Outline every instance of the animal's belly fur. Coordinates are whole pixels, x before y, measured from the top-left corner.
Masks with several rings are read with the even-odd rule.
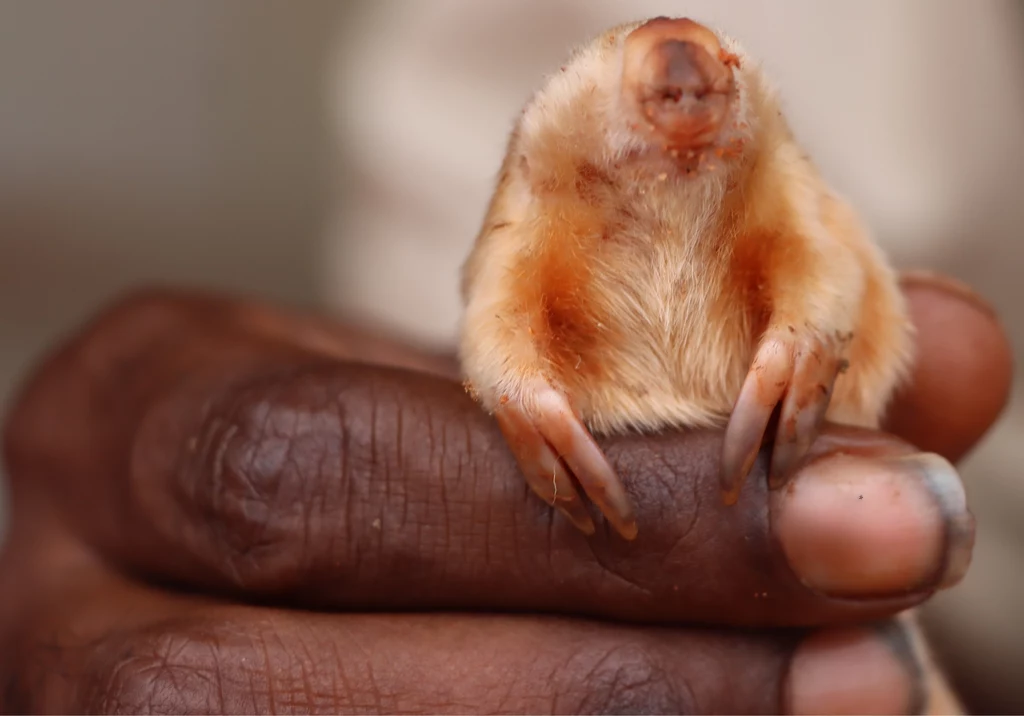
[[[687,276],[685,265],[674,275],[654,271],[628,279],[632,290],[623,290],[623,277],[614,277],[617,286],[600,287],[604,305],[599,312],[606,317],[605,330],[614,338],[602,344],[600,354],[581,358],[600,361],[602,369],[596,379],[584,379],[576,390],[575,402],[589,428],[596,433],[615,433],[637,428],[652,430],[667,427],[694,427],[722,425],[733,407],[752,359],[755,342],[746,307],[737,298],[720,289],[719,282],[710,277]]]

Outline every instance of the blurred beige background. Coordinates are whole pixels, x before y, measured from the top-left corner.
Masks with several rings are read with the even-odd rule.
[[[150,280],[211,285],[293,303],[326,305],[357,312],[417,339],[442,344],[451,341],[458,310],[455,273],[477,229],[512,119],[544,73],[559,65],[569,46],[615,22],[657,14],[688,14],[722,25],[755,52],[780,86],[795,127],[828,176],[859,205],[898,264],[942,269],[979,287],[1001,310],[1024,365],[1024,191],[1024,4],[1013,0],[807,0],[687,2],[388,0],[179,0],[173,3],[126,0],[0,0],[0,402],[43,348],[120,289]],[[1024,601],[1024,393],[1018,388],[1012,408],[996,431],[962,468],[980,525],[975,563],[965,583],[936,601],[929,615],[976,711],[1023,711]]]

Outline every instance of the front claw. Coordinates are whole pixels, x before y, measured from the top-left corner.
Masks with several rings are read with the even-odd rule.
[[[619,478],[590,433],[574,413],[565,397],[547,384],[528,389],[521,397],[505,401],[494,411],[497,422],[531,489],[549,504],[563,512],[577,528],[589,535],[595,533],[595,527],[566,468],[570,471],[586,494],[620,535],[630,541],[637,536],[637,528],[633,506]]]
[[[776,489],[784,485],[803,460],[818,433],[829,405],[835,380],[845,365],[840,353],[841,342],[774,335],[762,340],[726,428],[721,463],[721,485],[725,504],[734,504],[760,449],[773,414],[781,405],[768,476],[770,489]]]

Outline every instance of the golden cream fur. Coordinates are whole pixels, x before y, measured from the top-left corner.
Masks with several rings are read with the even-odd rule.
[[[532,488],[586,532],[593,532],[591,517],[582,510],[570,472],[624,538],[637,534],[628,499],[590,434],[727,425],[723,485],[732,501],[763,439],[772,411],[781,410],[772,470],[792,471],[822,419],[876,428],[911,359],[911,328],[894,273],[853,209],[829,187],[790,131],[776,93],[757,64],[735,40],[689,20],[659,19],[616,26],[575,51],[527,104],[512,131],[492,202],[462,274],[464,312],[460,350],[467,388],[497,418]],[[960,709],[938,672],[929,666],[932,711],[948,712]],[[925,658],[929,660],[912,615],[905,616]]]
[[[489,411],[505,400],[520,400],[528,410],[532,377],[541,377],[564,391],[588,427],[598,433],[723,424],[730,414],[763,335],[829,340],[853,333],[845,354],[850,368],[837,379],[828,414],[831,420],[874,427],[910,359],[909,326],[894,274],[853,211],[824,182],[790,133],[772,87],[734,39],[722,38],[722,45],[739,58],[733,119],[715,144],[697,153],[692,172],[680,171],[674,159],[630,126],[636,122],[619,97],[624,39],[639,23],[616,27],[579,50],[527,105],[511,137],[493,201],[464,271],[461,357],[468,382]]]

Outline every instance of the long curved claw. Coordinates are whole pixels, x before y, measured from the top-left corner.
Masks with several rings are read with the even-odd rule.
[[[584,533],[593,534],[594,525],[579,499],[579,495],[563,468],[562,462],[610,524],[624,539],[631,540],[638,535],[633,505],[621,481],[592,436],[573,411],[564,396],[544,383],[532,388],[520,398],[509,400],[496,411],[500,426],[531,488],[548,503],[562,510]]]
[[[819,431],[829,405],[835,381],[844,363],[835,343],[815,338],[773,335],[764,339],[757,351],[726,429],[721,462],[721,485],[726,505],[736,504],[743,484],[765,439],[771,418],[777,407],[781,410],[774,440],[768,478],[771,490],[783,486],[804,459]]]
[[[534,425],[516,405],[506,404],[496,411],[495,416],[499,426],[528,484],[534,493],[550,505],[561,511],[579,530],[588,535],[595,534],[595,526],[581,499],[578,491],[557,456]]]
[[[632,503],[619,478],[592,436],[573,412],[564,397],[551,388],[547,388],[535,395],[536,425],[565,462],[587,494],[620,535],[629,540],[635,539],[637,532],[636,522]]]
[[[720,483],[725,503],[730,506],[737,501],[742,487],[759,451],[776,405],[783,397],[793,371],[792,348],[783,340],[772,339],[762,342],[742,387],[740,394],[725,431],[721,462]]]
[[[797,355],[795,371],[781,409],[779,424],[775,439],[769,473],[769,489],[778,489],[784,485],[800,465],[817,436],[830,402],[833,388],[840,369],[841,362],[838,355],[818,341],[808,346],[803,346]]]

